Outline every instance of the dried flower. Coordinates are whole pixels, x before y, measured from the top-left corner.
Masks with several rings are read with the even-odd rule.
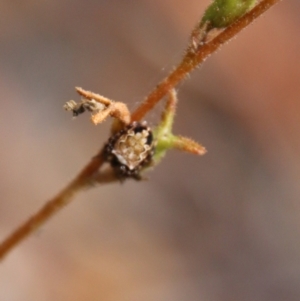
[[[87,111],[92,112],[91,118],[92,122],[96,125],[102,122],[109,116],[113,117],[121,121],[124,125],[128,125],[130,122],[130,113],[126,105],[120,102],[116,102],[98,94],[88,91],[86,91],[81,88],[77,87],[76,90],[82,97],[82,99],[78,104],[73,100],[68,101],[64,106],[65,110],[73,112],[73,116],[77,116]]]

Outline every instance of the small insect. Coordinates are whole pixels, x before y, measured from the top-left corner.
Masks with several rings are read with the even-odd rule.
[[[105,146],[104,151],[104,158],[110,163],[116,174],[121,180],[130,177],[137,180],[141,180],[140,172],[143,167],[150,165],[154,152],[154,144],[152,130],[148,127],[146,122],[138,123],[139,122],[134,122],[121,130],[111,137]]]
[[[98,102],[93,99],[87,99],[83,98],[79,103],[77,103],[73,100],[68,101],[64,106],[64,109],[68,111],[72,111],[73,115],[73,117],[76,117],[86,111],[93,112],[99,111],[103,111],[105,108],[105,107],[102,103]]]

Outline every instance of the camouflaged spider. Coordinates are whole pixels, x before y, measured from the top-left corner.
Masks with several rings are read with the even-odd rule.
[[[154,141],[152,131],[145,121],[141,123],[135,121],[119,131],[111,137],[105,145],[103,154],[106,161],[110,163],[115,172],[117,177],[121,180],[131,177],[137,180],[141,180],[141,176],[140,173],[143,168],[149,166],[151,163],[154,152]]]

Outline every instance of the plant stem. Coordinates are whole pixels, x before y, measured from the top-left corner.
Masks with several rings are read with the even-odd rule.
[[[210,41],[202,45],[195,51],[187,51],[180,64],[149,94],[145,100],[132,115],[132,121],[138,121],[142,119],[146,113],[152,109],[156,103],[181,81],[194,69],[222,45],[229,40],[273,5],[281,0],[262,0],[259,4],[246,14],[228,27],[217,36]],[[43,207],[24,223],[7,237],[0,245],[0,261],[15,247],[59,211],[71,202],[76,194],[83,189],[88,187],[92,184],[97,183],[108,183],[115,180],[115,175],[109,172],[106,174],[96,174],[104,162],[101,153],[92,159],[83,169],[73,181],[68,185],[57,195],[52,199],[46,203]]]
[[[95,157],[87,164],[73,181],[68,185],[57,195],[49,201],[38,211],[30,218],[18,228],[13,232],[1,243],[0,248],[0,261],[15,247],[36,230],[55,214],[62,209],[71,202],[74,198],[75,194],[84,188],[88,187],[92,182],[94,176],[97,172],[103,163],[102,155],[101,157],[100,155]]]
[[[150,94],[146,98],[143,102],[132,114],[132,121],[140,121],[168,92],[182,81],[192,71],[202,63],[207,58],[238,33],[271,7],[281,0],[263,0],[251,10],[229,26],[223,30],[223,31],[210,41],[202,45],[195,51],[187,51],[181,62],[166,78],[162,80]]]

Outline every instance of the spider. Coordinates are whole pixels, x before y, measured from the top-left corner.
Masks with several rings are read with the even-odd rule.
[[[151,128],[147,126],[147,122],[141,122],[143,123],[134,122],[119,131],[110,138],[109,139],[104,148],[104,159],[109,162],[114,170],[118,178],[123,179],[131,177],[137,180],[142,180],[140,173],[143,168],[150,165],[154,154],[154,143],[153,134]]]

